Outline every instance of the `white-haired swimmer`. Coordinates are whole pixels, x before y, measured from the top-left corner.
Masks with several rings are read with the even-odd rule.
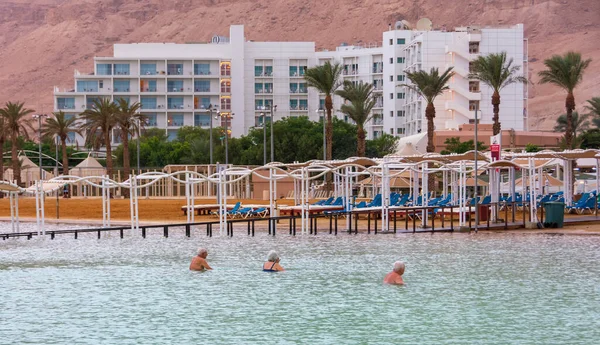
[[[209,270],[213,269],[207,264],[206,258],[208,254],[207,250],[204,248],[199,248],[197,252],[197,256],[193,257],[189,269],[193,271],[200,271]]]
[[[280,260],[280,258],[277,252],[273,250],[268,253],[267,260],[268,261],[263,264],[263,271],[270,272],[284,271],[284,268],[279,264]]]
[[[385,277],[383,282],[386,284],[399,285],[403,285],[404,283],[402,277],[404,273],[405,269],[405,265],[402,261],[398,261],[394,263],[393,267],[393,271],[387,274]]]

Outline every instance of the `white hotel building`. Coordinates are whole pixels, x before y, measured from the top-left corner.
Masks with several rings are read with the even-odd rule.
[[[148,126],[164,129],[169,138],[174,138],[180,126],[199,126],[208,129],[212,117],[214,127],[224,126],[226,118],[233,137],[245,135],[252,127],[261,127],[265,118],[270,119],[269,107],[275,105],[274,120],[289,116],[307,116],[316,122],[320,120],[325,97],[307,85],[302,76],[306,69],[330,60],[340,62],[344,67],[343,80],[373,82],[377,100],[373,119],[366,126],[368,139],[376,138],[384,133],[402,137],[412,136],[416,138],[426,131],[425,103],[412,91],[398,85],[408,82],[405,72],[436,67],[442,71],[453,65],[456,75],[450,83],[450,91],[436,99],[436,129],[458,130],[459,125],[474,121],[474,110],[479,102],[481,123],[492,123],[491,88],[468,79],[470,61],[483,54],[505,51],[523,71],[527,71],[527,42],[523,35],[523,24],[510,27],[484,28],[466,27],[448,31],[422,31],[399,29],[383,32],[383,42],[373,47],[341,45],[334,51],[316,51],[314,42],[254,42],[245,40],[243,25],[230,26],[230,38],[216,36],[207,44],[140,43],[134,44],[114,44],[114,57],[94,57],[94,73],[75,72],[74,87],[68,89],[54,88],[54,110],[77,116],[99,98],[124,99],[142,104],[141,112],[149,118]],[[503,129],[527,130],[527,86],[514,84],[501,91],[501,120]],[[343,100],[334,96],[334,109],[338,110]],[[215,119],[216,111],[230,116]],[[335,115],[345,120],[344,114],[336,110]],[[211,118],[209,104],[214,110]],[[84,138],[76,138],[81,145]],[[118,142],[118,137],[113,135],[113,141]]]

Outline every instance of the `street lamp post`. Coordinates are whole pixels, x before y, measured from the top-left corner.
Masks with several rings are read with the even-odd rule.
[[[266,114],[265,112],[261,112],[260,114],[263,119],[263,146],[264,150],[263,157],[263,165],[266,165],[267,158],[266,139]]]
[[[209,104],[208,110],[209,110],[210,117],[209,122],[210,129],[209,138],[210,161],[208,162],[212,165],[213,163],[213,114],[213,109],[217,110],[215,109],[218,107],[211,105],[213,104]]]
[[[42,142],[41,135],[41,128],[42,124],[41,121],[42,117],[46,118],[49,116],[46,114],[34,114],[32,119],[37,119],[38,121],[38,133],[39,141],[38,145],[39,171],[39,178],[41,181],[43,177],[42,160],[42,145],[41,140]]]
[[[477,172],[478,166],[478,126],[478,106],[476,103],[475,110],[475,120],[474,131],[475,149],[474,166],[475,164],[474,183],[474,189],[475,211],[475,230],[476,234],[478,232],[479,214],[479,204],[477,198],[478,190],[478,170]]]
[[[141,122],[140,118],[137,119],[138,125],[137,132],[137,173],[139,176],[140,172],[140,151],[141,131]]]
[[[270,128],[271,134],[270,132],[270,137],[271,143],[270,141],[271,151],[271,162],[273,162],[275,161],[274,156],[274,137],[273,124],[274,120],[275,112],[277,108],[277,105],[272,105],[271,108],[271,113]]]
[[[225,162],[227,166],[228,164],[228,135],[229,137],[228,128],[228,124],[229,118],[234,116],[236,114],[232,112],[230,116],[228,113],[225,113],[225,157]]]

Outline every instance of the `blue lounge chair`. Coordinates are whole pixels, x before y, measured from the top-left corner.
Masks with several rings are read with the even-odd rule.
[[[565,206],[568,213],[571,213],[574,209],[577,213],[579,209],[580,210],[585,208],[587,202],[591,197],[590,193],[583,193],[580,199],[572,205]]]
[[[266,207],[260,207],[250,212],[250,215],[253,216],[259,216],[263,218],[267,215],[269,211],[268,210]]]
[[[241,218],[246,218],[252,214],[250,213],[254,210],[253,209],[252,207],[243,207],[245,208],[240,208],[237,212],[233,217],[238,216],[243,217]]]

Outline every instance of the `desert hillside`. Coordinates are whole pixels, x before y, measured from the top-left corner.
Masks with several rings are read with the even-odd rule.
[[[0,0],[0,102],[24,100],[30,108],[48,112],[52,106],[52,86],[57,85],[65,87],[72,85],[74,69],[91,72],[93,56],[112,55],[112,44],[135,42],[204,42],[215,34],[227,35],[229,24],[245,24],[247,39],[266,41],[315,41],[318,47],[331,48],[342,42],[380,42],[382,31],[386,30],[389,23],[404,19],[414,23],[419,17],[431,18],[435,26],[490,25],[524,23],[529,41],[530,76],[534,83],[530,90],[530,108],[532,129],[551,129],[555,118],[564,110],[564,94],[555,87],[538,85],[537,73],[542,67],[542,60],[552,54],[575,50],[594,60],[576,94],[578,108],[591,96],[600,96],[600,0],[457,0],[446,2],[443,6],[436,0],[336,0],[324,1],[302,0]]]

